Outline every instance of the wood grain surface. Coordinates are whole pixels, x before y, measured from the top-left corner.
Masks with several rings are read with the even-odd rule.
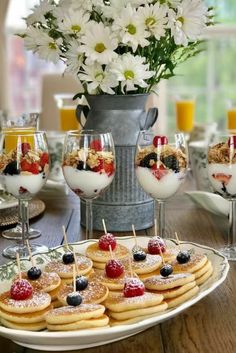
[[[231,267],[226,281],[208,296],[176,317],[132,337],[107,345],[75,352],[94,353],[121,353],[126,352],[135,353],[236,353],[236,337],[235,333],[236,323],[236,263],[231,262]],[[227,235],[227,218],[213,215],[197,206],[184,194],[184,190],[188,190],[194,187],[192,183],[188,181],[179,193],[166,203],[166,237],[174,237],[174,232],[178,232],[180,239],[192,241],[217,248],[226,243]],[[43,192],[37,196],[46,203],[46,210],[44,215],[34,221],[33,225],[42,230],[42,236],[36,240],[51,247],[61,244],[63,240],[61,226],[65,225],[67,229],[68,239],[71,242],[84,239],[84,230],[80,225],[79,199],[73,194],[66,195],[62,192],[53,191]],[[0,337],[1,353],[32,353],[37,351],[21,347],[4,338]],[[9,244],[9,240],[1,238],[0,251]],[[143,234],[153,235],[153,229],[149,229],[145,232],[137,232]],[[0,255],[0,264],[4,264],[7,260]],[[94,232],[94,237],[98,237],[102,232]],[[115,233],[119,235],[127,235],[130,233]]]

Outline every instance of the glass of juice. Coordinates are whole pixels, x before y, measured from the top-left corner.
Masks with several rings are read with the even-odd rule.
[[[55,97],[59,111],[60,119],[60,130],[62,131],[75,130],[80,129],[80,127],[76,117],[76,112],[77,100],[73,100],[73,94],[57,94],[53,97]]]
[[[236,130],[236,99],[231,99],[227,101],[227,129],[233,131],[231,130]]]
[[[175,103],[176,115],[176,121],[177,129],[181,132],[188,134],[191,132],[194,126],[195,108],[195,99],[191,97],[185,96],[176,99]]]

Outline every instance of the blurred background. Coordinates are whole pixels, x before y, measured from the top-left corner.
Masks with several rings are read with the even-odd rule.
[[[165,127],[173,131],[176,127],[174,100],[179,95],[187,93],[195,97],[196,101],[196,109],[195,122],[200,123],[206,123],[217,122],[219,128],[225,128],[226,120],[226,112],[229,101],[236,101],[236,91],[235,87],[236,75],[235,65],[236,49],[236,0],[208,0],[207,4],[215,7],[217,25],[209,28],[206,34],[206,41],[202,44],[203,52],[178,67],[175,77],[161,84],[159,101]],[[56,65],[40,60],[37,56],[24,49],[23,39],[14,35],[24,29],[24,22],[21,18],[28,15],[31,8],[39,2],[35,0],[0,0],[0,38],[1,42],[0,53],[0,110],[6,109],[13,114],[18,114],[25,112],[42,110],[42,80],[46,73],[63,73],[63,64]]]

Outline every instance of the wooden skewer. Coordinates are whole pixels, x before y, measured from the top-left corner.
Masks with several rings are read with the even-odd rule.
[[[157,220],[155,217],[154,223],[154,227],[155,231],[154,229],[155,235],[156,237],[158,235],[157,228]]]
[[[65,231],[65,226],[63,225],[62,227],[64,239],[65,244],[67,249],[70,250],[67,238],[66,229]]]
[[[137,249],[138,246],[136,233],[134,225],[132,223],[133,236],[134,235],[135,246]]]
[[[73,266],[73,291],[76,292],[76,271],[74,263]]]
[[[106,226],[105,221],[106,220],[102,219],[103,226],[105,234],[107,234],[107,230]]]
[[[133,273],[131,260],[130,255],[128,259],[129,263],[129,270],[131,275],[131,279],[133,277]]]
[[[74,248],[73,250],[73,254],[75,263],[75,265],[77,276],[79,274],[79,270],[78,266],[77,259]]]
[[[177,245],[178,245],[180,252],[181,250],[180,243],[177,232],[175,232],[175,236],[177,241]]]
[[[30,245],[28,239],[26,239],[26,243],[29,254],[30,260],[31,262],[33,267],[35,267],[35,261],[34,261],[30,247]]]
[[[114,260],[114,256],[111,245],[109,245],[110,256],[112,260]]]
[[[163,255],[160,244],[159,243],[158,241],[158,245],[160,253],[162,260],[163,265],[165,265],[165,261]]]
[[[21,268],[20,263],[20,259],[18,251],[16,254],[17,268],[18,266],[19,279],[22,280]]]

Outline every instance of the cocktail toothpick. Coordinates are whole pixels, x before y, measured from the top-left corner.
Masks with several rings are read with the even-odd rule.
[[[157,230],[157,220],[155,217],[154,222],[154,233],[157,238],[158,233]]]
[[[28,239],[26,239],[26,243],[29,254],[30,260],[33,268],[34,266],[35,268],[35,262],[33,258],[32,253]]]
[[[107,234],[107,230],[106,226],[105,221],[106,220],[102,219],[103,226],[105,234]]]
[[[111,245],[109,245],[109,249],[111,260],[114,260],[114,253],[113,253]]]
[[[163,255],[160,244],[159,245],[159,240],[158,242],[158,246],[162,260],[163,265],[165,265],[165,261]]]
[[[16,259],[18,270],[19,275],[19,279],[22,280],[21,268],[20,263],[20,257],[18,251],[16,254]]]
[[[76,292],[76,268],[74,264],[73,265],[73,291]]]
[[[177,247],[178,245],[180,252],[181,250],[179,238],[177,232],[175,232],[175,236],[177,241]]]
[[[65,244],[66,248],[70,251],[69,244],[68,243],[67,236],[64,224],[62,227],[64,239]]]
[[[137,238],[135,228],[133,224],[132,223],[132,228],[134,237],[135,247],[138,248]]]
[[[129,267],[129,271],[132,279],[133,275],[133,272],[131,260],[130,255],[128,258]]]
[[[77,260],[77,256],[76,256],[74,248],[73,249],[72,253],[73,251],[73,253],[75,265],[77,276],[79,274],[79,270]]]

